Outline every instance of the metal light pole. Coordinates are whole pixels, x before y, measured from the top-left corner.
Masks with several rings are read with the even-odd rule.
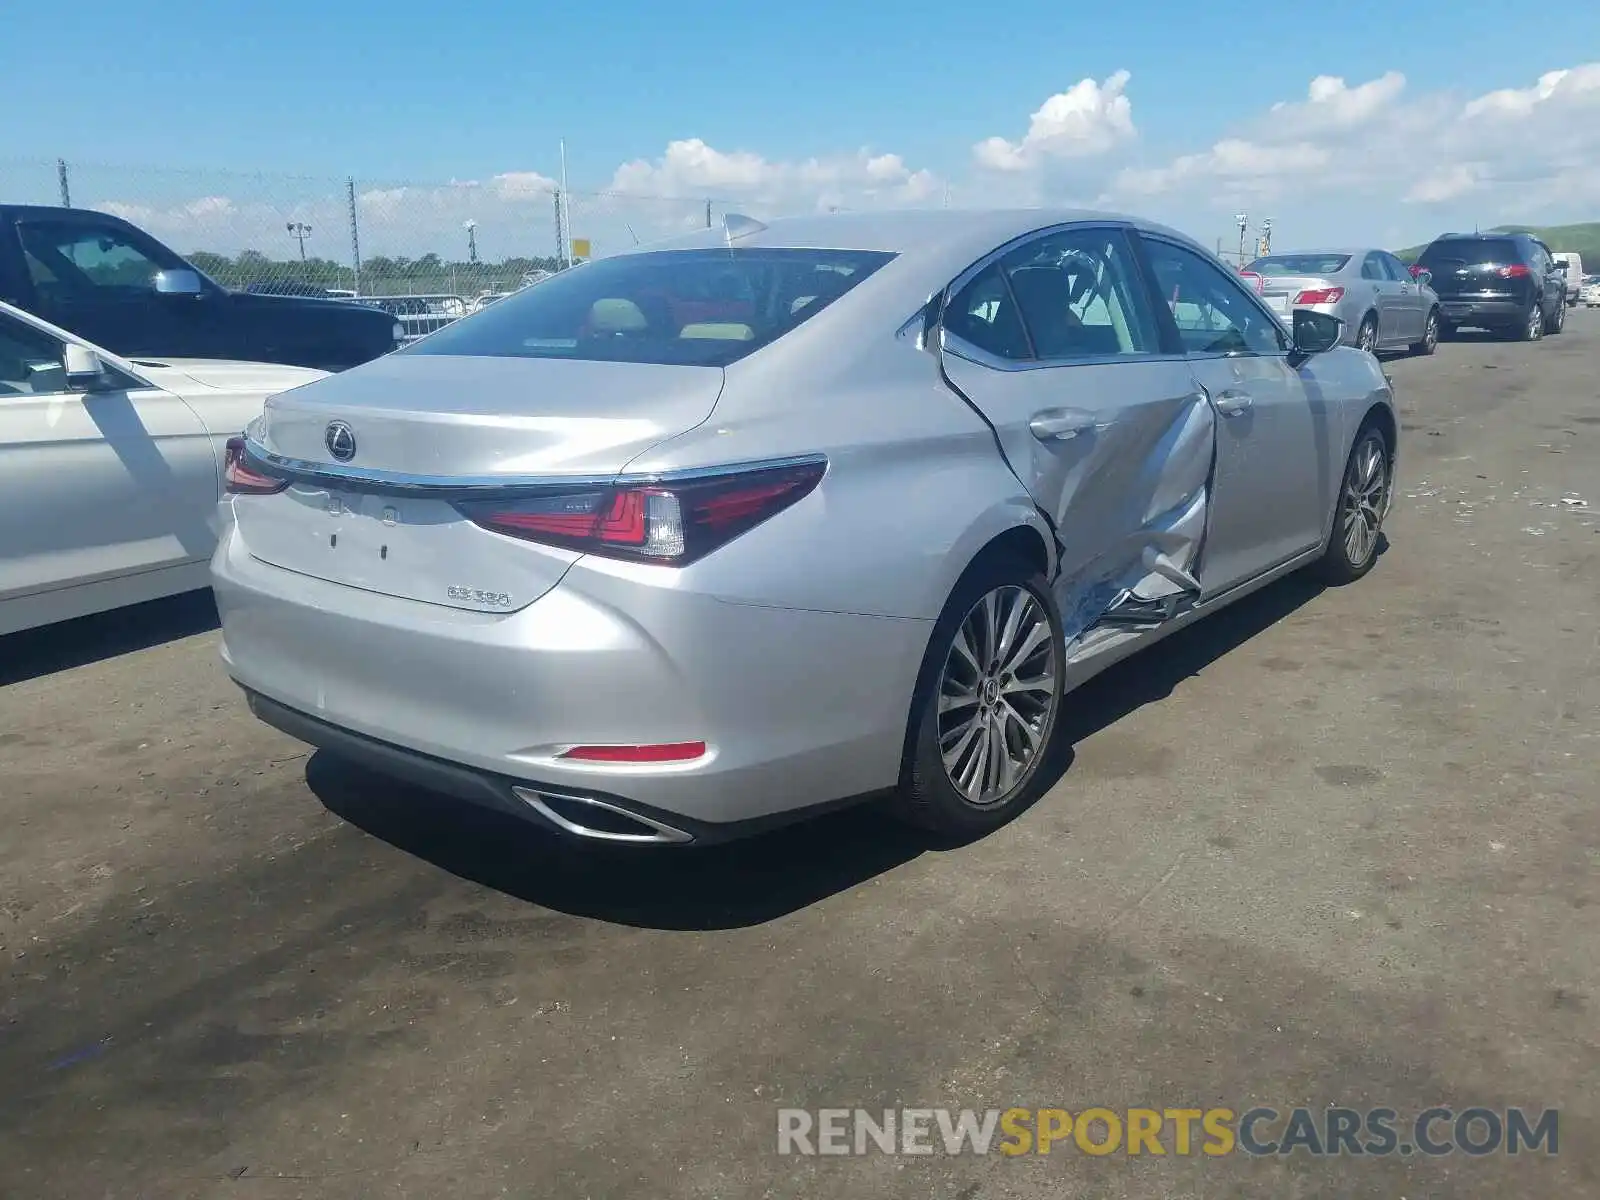
[[[469,262],[476,265],[478,260],[475,238],[476,221],[469,219],[463,224],[468,236]]]
[[[1261,254],[1264,256],[1270,254],[1272,223],[1271,218],[1265,218],[1262,223]]]
[[[1241,212],[1236,215],[1239,238],[1239,266],[1244,267],[1244,257],[1245,241],[1248,225],[1247,213]]]
[[[295,221],[287,223],[286,228],[290,236],[296,238],[299,244],[300,257],[302,262],[306,262],[305,241],[312,232],[312,226],[302,222]]]

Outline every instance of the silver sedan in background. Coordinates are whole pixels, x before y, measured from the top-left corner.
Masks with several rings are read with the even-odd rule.
[[[228,453],[229,530],[212,563],[228,668],[260,718],[312,744],[582,839],[678,844],[731,838],[851,797],[888,791],[906,819],[958,837],[994,829],[1038,796],[1064,695],[1095,672],[1301,566],[1342,584],[1372,568],[1390,495],[1398,425],[1389,385],[1373,356],[1342,346],[1336,319],[1302,311],[1289,329],[1215,255],[1171,229],[1109,214],[932,211],[802,218],[765,225],[746,219],[570,269],[369,364],[275,397]]]
[[[1345,322],[1347,343],[1372,352],[1406,350],[1416,354],[1432,354],[1440,337],[1439,302],[1426,278],[1414,278],[1407,267],[1388,251],[1371,247],[1304,251],[1268,255],[1254,260],[1244,270],[1262,277],[1261,294],[1268,305],[1288,321],[1295,310],[1310,310],[1334,315]]]

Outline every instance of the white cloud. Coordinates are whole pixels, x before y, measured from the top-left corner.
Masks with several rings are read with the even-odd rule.
[[[617,168],[607,190],[610,199],[717,200],[752,202],[771,211],[801,211],[818,208],[916,205],[935,195],[941,185],[930,170],[909,168],[900,155],[862,150],[850,154],[794,161],[770,160],[749,150],[720,151],[697,137],[670,142],[660,158],[628,161]]]
[[[1589,215],[1600,202],[1600,93],[1600,62],[1544,73],[1532,86],[1502,88],[1473,97],[1441,92],[1412,95],[1402,74],[1393,71],[1354,84],[1326,74],[1311,80],[1303,99],[1279,102],[1203,151],[1184,153],[1158,165],[1131,165],[1117,174],[1101,201],[1118,207],[1155,205],[1173,222],[1210,233],[1231,223],[1231,214],[1244,206],[1272,203],[1277,240],[1359,239],[1403,226],[1415,241],[1431,235],[1436,224],[1567,219]]]
[[[1126,70],[1082,80],[1040,104],[1018,141],[997,136],[948,150],[954,175],[881,149],[847,149],[806,157],[771,157],[749,147],[717,147],[696,136],[670,141],[659,155],[625,160],[601,183],[578,183],[567,202],[572,232],[606,254],[666,231],[699,226],[731,209],[763,218],[816,211],[963,204],[1099,204],[1160,218],[1207,240],[1232,231],[1234,212],[1271,215],[1279,244],[1372,239],[1407,245],[1443,227],[1580,219],[1600,210],[1600,61],[1553,70],[1476,94],[1415,90],[1398,70],[1357,79],[1322,73],[1289,99],[1263,98],[1257,116],[1159,158],[1147,154],[1161,130],[1143,111],[1135,128]],[[84,186],[74,177],[74,197],[125,216],[182,250],[255,248],[279,256],[295,248],[283,228],[291,220],[314,226],[306,251],[342,259],[349,254],[348,204],[343,181],[190,177],[188,185],[138,173],[110,177],[101,172]],[[424,186],[368,183],[357,192],[362,254],[464,256],[464,222],[474,221],[479,252],[486,258],[554,251],[554,179],[534,170],[511,170],[492,176]]]
[[[1015,143],[999,136],[991,136],[972,147],[977,165],[994,171],[1017,172],[1029,170],[1049,159],[1070,159],[1099,155],[1136,136],[1130,100],[1124,91],[1131,77],[1127,70],[1119,70],[1102,83],[1086,77],[1064,92],[1052,95],[1031,115],[1028,130],[1021,140]]]

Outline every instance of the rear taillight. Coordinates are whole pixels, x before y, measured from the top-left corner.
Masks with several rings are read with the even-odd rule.
[[[1295,305],[1308,305],[1331,304],[1336,303],[1342,299],[1345,290],[1341,287],[1331,287],[1322,289],[1308,289],[1297,294],[1294,301]]]
[[[457,507],[469,520],[483,528],[515,538],[618,559],[682,566],[697,560],[802,499],[816,487],[826,471],[826,461],[725,471],[686,480],[583,488],[512,500],[459,502]]]
[[[225,449],[225,490],[227,494],[244,495],[270,495],[283,491],[288,485],[288,480],[261,473],[248,465],[245,455],[245,443],[243,437],[228,438]]]
[[[1531,276],[1531,269],[1523,264],[1511,264],[1498,268],[1498,275],[1503,278],[1522,278]]]

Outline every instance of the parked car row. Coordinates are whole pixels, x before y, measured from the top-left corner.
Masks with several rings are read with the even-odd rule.
[[[1431,355],[1438,341],[1467,326],[1531,341],[1563,330],[1567,305],[1577,302],[1582,263],[1576,254],[1553,254],[1541,240],[1527,233],[1449,234],[1435,238],[1409,269],[1391,252],[1369,247],[1273,254],[1258,258],[1244,269],[1268,304],[1282,316],[1301,310],[1335,314],[1345,323],[1347,343],[1375,353],[1400,349]]]

